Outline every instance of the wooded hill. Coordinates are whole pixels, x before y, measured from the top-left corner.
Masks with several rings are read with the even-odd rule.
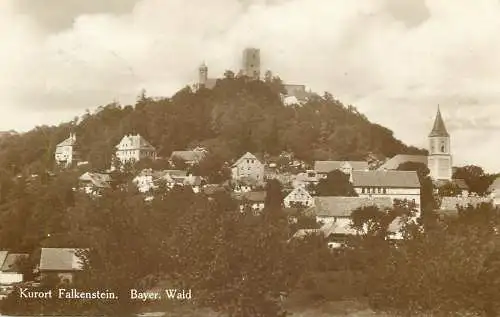
[[[108,168],[117,143],[126,133],[139,133],[156,147],[160,156],[168,157],[173,150],[179,150],[198,145],[205,146],[223,160],[231,160],[246,152],[277,154],[283,151],[293,152],[297,158],[307,161],[318,159],[365,159],[369,153],[381,157],[390,157],[396,154],[423,154],[427,151],[405,145],[393,136],[393,132],[385,127],[372,123],[353,106],[346,106],[326,92],[323,96],[314,94],[303,106],[284,106],[280,97],[283,87],[279,78],[266,81],[251,81],[246,78],[237,78],[227,71],[224,78],[219,80],[213,90],[203,89],[193,92],[188,86],[169,98],[157,99],[149,98],[144,93],[139,96],[135,105],[123,106],[115,103],[99,107],[95,113],[88,112],[79,118],[56,126],[40,126],[26,133],[3,136],[0,146],[0,169],[16,174],[23,172],[37,173],[54,167],[53,153],[57,144],[69,136],[70,130],[75,132],[83,161],[89,161],[91,167],[96,170]]]

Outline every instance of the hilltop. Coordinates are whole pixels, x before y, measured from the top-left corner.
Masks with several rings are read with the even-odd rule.
[[[167,157],[172,151],[200,145],[205,146],[224,160],[230,160],[247,151],[260,153],[277,154],[283,151],[293,152],[297,158],[308,162],[318,159],[364,159],[369,155],[382,158],[400,154],[425,154],[426,150],[408,146],[395,138],[391,130],[371,122],[353,106],[343,104],[328,93],[322,95],[314,94],[303,105],[285,106],[280,95],[284,90],[279,78],[274,78],[270,81],[253,81],[243,77],[233,77],[226,74],[225,78],[219,79],[213,89],[202,89],[195,91],[188,87],[179,91],[170,98],[150,98],[143,93],[139,96],[135,105],[124,106],[114,103],[99,107],[100,111],[86,114],[70,122],[63,123],[58,126],[40,126],[26,133],[7,135],[1,138],[0,169],[14,173],[36,173],[53,167],[53,155],[56,145],[67,137],[71,130],[76,133],[82,160],[87,161],[94,170],[107,168],[114,152],[114,147],[126,133],[139,133],[156,147],[160,156]]]

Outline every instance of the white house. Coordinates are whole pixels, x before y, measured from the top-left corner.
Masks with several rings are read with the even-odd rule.
[[[287,208],[292,207],[295,205],[300,205],[306,207],[313,207],[314,205],[314,199],[304,187],[298,187],[294,188],[284,199],[284,206]]]
[[[76,141],[76,136],[74,133],[70,133],[69,137],[63,141],[57,144],[55,152],[55,160],[59,165],[66,166],[71,166],[75,160],[77,155],[75,147]]]
[[[22,269],[18,265],[19,261],[23,260],[28,259],[29,255],[20,253],[10,253],[7,251],[0,251],[0,285],[8,285],[23,282],[23,276]]]
[[[254,155],[248,152],[242,156],[231,166],[232,176],[233,180],[237,180],[246,177],[255,179],[257,181],[263,181],[264,179],[265,165]]]
[[[116,156],[122,164],[129,162],[136,162],[141,160],[145,158],[156,159],[156,151],[154,147],[146,140],[138,134],[134,135],[125,135],[116,147]]]
[[[53,277],[57,277],[62,281],[68,283],[72,282],[76,274],[84,269],[83,263],[78,254],[79,249],[67,248],[41,248],[40,262],[38,268],[42,278]]]
[[[421,185],[416,171],[400,171],[386,170],[378,171],[353,171],[351,175],[351,181],[355,190],[359,197],[389,197],[393,202],[396,200],[406,200],[415,203],[418,210],[420,210],[420,195]]]
[[[369,171],[369,166],[368,162],[364,161],[314,161],[314,171],[321,177],[326,177],[328,173],[338,169],[348,175],[349,175],[354,171]]]

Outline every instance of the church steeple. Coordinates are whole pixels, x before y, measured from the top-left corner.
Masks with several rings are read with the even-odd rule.
[[[451,180],[452,176],[452,161],[450,137],[449,133],[447,131],[438,105],[437,112],[432,131],[429,135],[429,147],[428,166],[431,178],[435,180]]]
[[[444,122],[442,118],[440,110],[439,105],[438,106],[437,112],[432,130],[428,137],[448,137],[450,136],[446,129]]]

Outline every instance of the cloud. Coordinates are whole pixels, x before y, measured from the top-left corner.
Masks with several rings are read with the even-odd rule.
[[[69,10],[58,15],[68,28],[48,26],[47,9],[43,18],[33,11],[23,11],[11,0],[0,3],[0,99],[5,115],[0,121],[0,127],[25,130],[37,124],[59,122],[116,99],[129,104],[143,87],[152,95],[168,95],[196,79],[197,66],[204,60],[208,64],[211,77],[221,75],[225,69],[238,70],[242,49],[247,46],[261,47],[263,68],[272,70],[288,82],[305,84],[315,91],[329,91],[345,103],[354,105],[371,119],[392,129],[404,142],[426,147],[426,137],[432,125],[436,107],[440,105],[451,134],[456,164],[477,163],[490,170],[500,170],[494,141],[500,138],[500,85],[500,42],[495,40],[500,31],[500,3],[496,0],[457,0],[452,3],[444,0],[400,0],[364,0],[347,2],[342,0],[312,0],[236,1],[232,0],[190,1],[133,0],[111,4]]]

